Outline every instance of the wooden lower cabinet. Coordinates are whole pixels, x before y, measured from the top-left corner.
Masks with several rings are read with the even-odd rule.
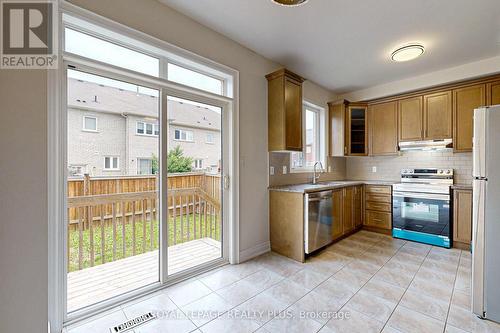
[[[358,186],[354,187],[353,209],[353,214],[354,224],[355,228],[362,226],[363,222],[363,206],[362,202],[363,196],[363,186]]]
[[[353,231],[355,227],[354,220],[353,208],[354,200],[354,187],[348,187],[344,189],[343,212],[343,224],[344,234]]]
[[[334,240],[339,238],[343,236],[344,231],[343,218],[343,210],[344,202],[343,198],[344,194],[344,189],[333,190],[332,197],[332,239]]]
[[[470,248],[472,237],[472,190],[453,190],[453,246],[463,249],[469,250]]]
[[[387,234],[392,228],[392,186],[369,185],[365,185],[365,217],[363,223],[363,225],[370,229],[373,228],[374,231],[382,231]]]

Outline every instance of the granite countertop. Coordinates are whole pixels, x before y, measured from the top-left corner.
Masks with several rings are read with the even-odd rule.
[[[319,191],[333,189],[341,188],[350,186],[361,185],[384,185],[389,186],[400,182],[398,181],[385,181],[363,180],[359,181],[353,180],[346,180],[344,181],[334,181],[320,182],[316,185],[309,183],[305,184],[283,185],[277,186],[273,186],[269,187],[269,191],[274,191],[291,192],[302,193]]]

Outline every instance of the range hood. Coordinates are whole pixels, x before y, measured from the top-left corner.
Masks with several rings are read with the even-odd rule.
[[[400,151],[413,151],[417,150],[424,151],[432,151],[441,150],[449,148],[452,148],[452,139],[445,139],[443,140],[436,140],[418,141],[400,142],[399,145]]]

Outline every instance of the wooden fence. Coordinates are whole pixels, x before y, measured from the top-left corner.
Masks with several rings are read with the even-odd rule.
[[[159,195],[157,176],[94,177],[85,176],[79,179],[69,179],[68,184],[68,259],[68,271],[77,270],[153,250],[158,248]],[[221,213],[220,194],[221,180],[220,175],[200,173],[182,173],[168,176],[168,244],[173,245],[205,237],[220,240],[221,228]]]

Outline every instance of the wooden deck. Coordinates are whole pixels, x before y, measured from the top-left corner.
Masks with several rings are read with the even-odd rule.
[[[146,253],[85,269],[68,273],[68,299],[68,312],[96,303],[155,282],[159,280],[159,251],[151,251]],[[168,269],[170,275],[183,270],[220,257],[221,253],[221,246],[219,242],[209,238],[203,238],[168,247]]]

